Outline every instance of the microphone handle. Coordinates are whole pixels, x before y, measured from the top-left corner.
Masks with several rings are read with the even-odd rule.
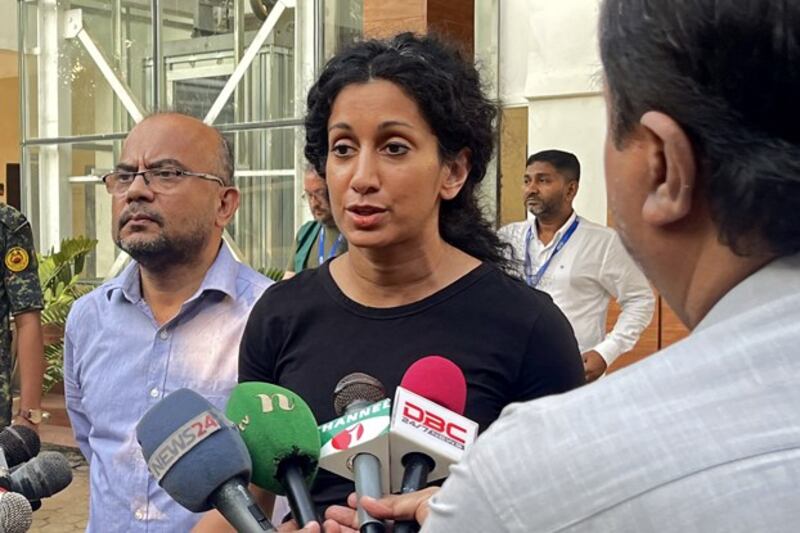
[[[359,453],[354,457],[353,464],[354,477],[356,492],[360,500],[361,496],[368,496],[378,499],[382,497],[381,478],[381,469],[380,460],[374,455],[367,453]],[[360,529],[360,533],[384,533],[386,528],[384,523],[368,514],[359,502],[357,509],[358,523],[361,524]]]
[[[405,468],[401,488],[401,494],[406,494],[420,490],[426,486],[429,474],[434,465],[433,461],[428,455],[417,452],[413,452],[404,456],[402,461]],[[414,521],[397,521],[394,527],[394,533],[416,533],[419,529],[419,525]]]
[[[318,515],[303,474],[301,467],[294,462],[289,460],[282,464],[280,469],[281,483],[285,487],[293,516],[302,528],[312,521],[316,521],[321,525],[323,522]]]
[[[239,533],[278,533],[253,498],[245,483],[240,478],[233,478],[216,489],[209,498],[210,502]]]

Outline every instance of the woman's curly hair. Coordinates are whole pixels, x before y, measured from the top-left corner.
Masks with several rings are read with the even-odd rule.
[[[465,60],[455,48],[434,36],[417,36],[411,33],[402,33],[389,40],[371,40],[358,43],[333,57],[326,65],[318,80],[309,91],[307,102],[305,156],[324,178],[328,151],[328,122],[334,100],[345,86],[381,79],[394,83],[415,101],[438,140],[440,157],[445,161],[452,160],[463,149],[468,148],[471,168],[463,188],[455,198],[441,202],[438,228],[443,239],[453,246],[479,259],[509,270],[511,266],[503,244],[479,208],[476,188],[483,179],[493,152],[495,137],[493,122],[497,113],[496,106],[487,99],[482,90],[479,74],[473,64]]]

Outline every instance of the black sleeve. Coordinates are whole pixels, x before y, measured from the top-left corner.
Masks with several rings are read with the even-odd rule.
[[[542,301],[542,310],[533,325],[528,341],[516,387],[517,397],[514,401],[525,401],[544,396],[565,392],[585,384],[585,377],[582,359],[572,327],[560,309],[548,297]]]
[[[268,311],[275,308],[269,288],[260,298],[253,308],[251,312],[240,343],[238,377],[239,382],[256,381],[271,383],[275,381],[275,362],[278,355],[273,341],[279,337],[281,328],[274,315]]]

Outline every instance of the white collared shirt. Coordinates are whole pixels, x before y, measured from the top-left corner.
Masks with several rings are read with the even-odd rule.
[[[615,231],[579,217],[580,221],[572,236],[554,258],[536,288],[548,292],[573,326],[581,353],[596,350],[609,365],[621,354],[633,348],[642,332],[650,322],[654,310],[655,298],[647,280],[624,248]],[[545,246],[539,239],[535,219],[510,224],[497,231],[500,237],[513,246],[515,257],[522,265],[526,251],[526,236],[530,227],[532,236],[528,252],[534,274],[547,261],[559,241],[578,215],[574,213]],[[622,310],[612,331],[606,335],[606,319],[611,296],[618,301]]]

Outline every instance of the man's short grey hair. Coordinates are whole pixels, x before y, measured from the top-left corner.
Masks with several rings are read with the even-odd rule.
[[[228,140],[220,131],[215,129],[219,135],[218,164],[220,175],[219,177],[223,179],[226,185],[230,186],[234,185],[233,179],[234,173],[234,158],[233,143]]]

